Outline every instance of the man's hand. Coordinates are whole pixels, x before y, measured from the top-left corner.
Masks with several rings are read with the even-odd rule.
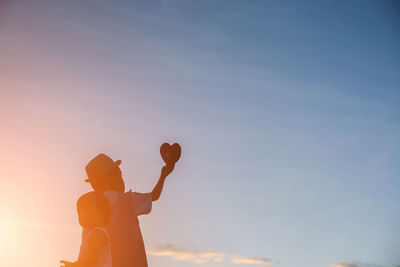
[[[175,164],[168,164],[164,166],[163,167],[161,171],[161,177],[165,178],[166,177],[173,171]]]

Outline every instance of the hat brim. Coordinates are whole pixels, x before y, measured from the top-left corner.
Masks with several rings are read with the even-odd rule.
[[[116,167],[117,167],[121,164],[121,160],[116,160],[118,161],[115,161],[113,165],[108,170],[104,171],[107,172],[111,170]],[[91,182],[89,181],[94,180],[92,179],[88,178],[83,181],[87,182]]]

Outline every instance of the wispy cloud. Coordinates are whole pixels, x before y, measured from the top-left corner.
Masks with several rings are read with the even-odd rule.
[[[372,263],[368,263],[360,261],[356,261],[352,263],[343,263],[331,264],[330,267],[385,267],[379,264]]]
[[[361,265],[355,264],[339,263],[335,264],[331,264],[330,267],[361,267]]]
[[[151,249],[147,254],[158,256],[170,257],[171,258],[178,261],[190,261],[198,263],[215,262],[220,262],[226,255],[223,253],[215,251],[193,251],[178,249],[170,245],[163,246],[156,246]]]
[[[228,254],[218,251],[205,251],[185,249],[179,249],[171,245],[165,245],[161,246],[153,246],[148,252],[149,255],[165,257],[168,257],[178,261],[189,261],[197,263],[218,262],[227,261],[234,264],[252,264],[268,266],[274,263],[272,260],[266,258],[244,257],[246,256],[232,255]]]
[[[254,264],[268,266],[273,264],[274,263],[272,260],[265,258],[244,257],[241,256],[233,256],[231,260],[233,264]]]

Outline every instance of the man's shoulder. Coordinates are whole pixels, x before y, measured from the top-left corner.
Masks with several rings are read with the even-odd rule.
[[[123,193],[118,191],[113,191],[109,190],[111,191],[106,191],[102,192],[107,198],[110,202],[112,209],[116,203],[119,202],[123,203],[128,202],[135,202],[135,198],[137,198],[137,194],[141,195],[145,195],[145,194],[133,192],[132,190],[128,191]]]
[[[111,191],[104,191],[103,194],[104,195],[107,197],[110,202],[111,206],[113,206],[117,201],[123,193],[117,191],[113,191],[109,190]]]

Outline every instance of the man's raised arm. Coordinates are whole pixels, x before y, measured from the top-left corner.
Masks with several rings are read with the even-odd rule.
[[[163,187],[165,179],[173,170],[175,165],[174,164],[172,165],[166,165],[162,168],[160,177],[157,183],[153,189],[151,193],[152,201],[154,201],[158,200],[161,194]]]

